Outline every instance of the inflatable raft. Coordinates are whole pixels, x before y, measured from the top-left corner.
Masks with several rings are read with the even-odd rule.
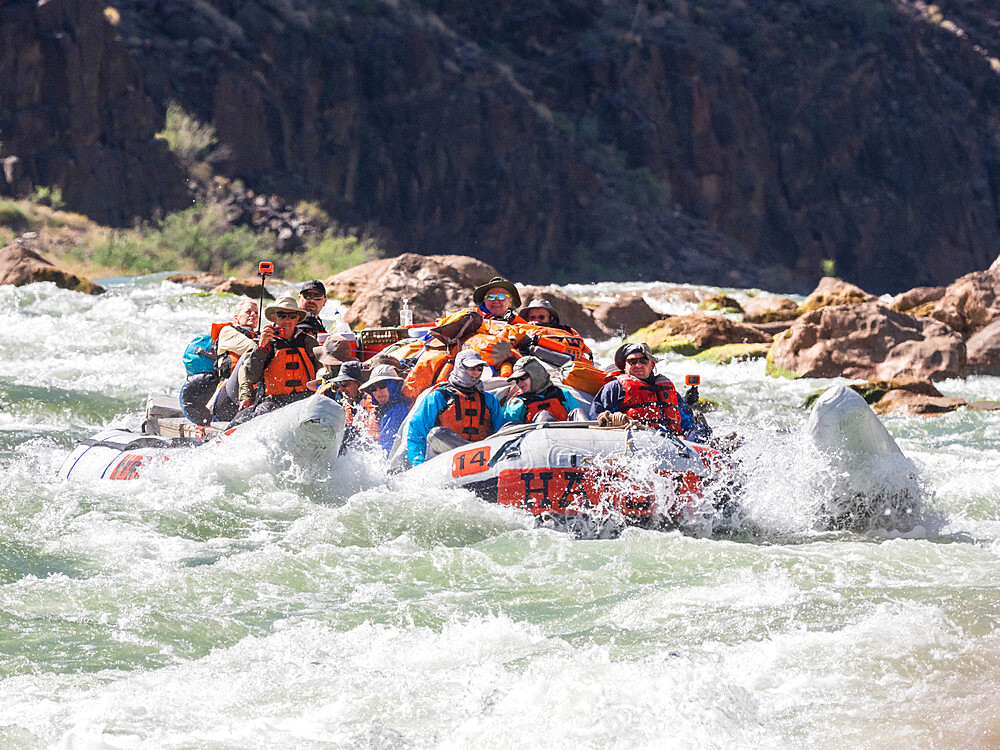
[[[146,419],[141,433],[115,429],[105,430],[80,442],[64,462],[58,474],[65,479],[85,479],[131,480],[139,477],[145,468],[168,461],[181,452],[212,442],[248,438],[264,443],[277,454],[289,457],[293,463],[308,468],[331,463],[338,455],[345,431],[345,413],[340,404],[322,395],[314,395],[252,420],[230,430],[223,430],[218,427],[198,427],[175,415],[162,399],[151,397],[147,403]]]
[[[720,479],[729,463],[717,450],[658,431],[633,427],[600,427],[594,422],[545,422],[536,424],[508,425],[484,441],[454,448],[398,475],[392,482],[397,486],[426,483],[447,488],[464,488],[472,491],[484,500],[522,509],[544,520],[564,520],[574,517],[613,520],[617,524],[657,527],[669,526],[701,510],[717,496],[708,489]]]

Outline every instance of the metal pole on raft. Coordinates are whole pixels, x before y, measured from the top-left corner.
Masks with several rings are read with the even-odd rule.
[[[259,305],[257,333],[257,338],[259,341],[261,329],[261,323],[263,316],[263,303],[265,291],[265,279],[267,275],[273,274],[273,263],[268,261],[261,261],[258,265],[258,274],[261,278],[260,296]]]

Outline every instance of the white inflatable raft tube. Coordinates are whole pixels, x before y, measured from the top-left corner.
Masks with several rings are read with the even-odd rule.
[[[105,430],[79,443],[60,468],[59,475],[66,479],[91,480],[95,479],[128,480],[137,478],[145,467],[165,462],[180,451],[191,450],[204,443],[241,438],[258,439],[277,451],[290,455],[294,462],[307,468],[322,463],[328,464],[337,458],[344,435],[346,416],[342,406],[324,395],[317,394],[266,414],[204,441],[190,438],[168,438],[113,429]]]

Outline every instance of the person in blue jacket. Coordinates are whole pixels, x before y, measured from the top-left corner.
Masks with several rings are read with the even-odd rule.
[[[569,391],[554,384],[542,362],[533,356],[526,356],[518,360],[511,375],[507,380],[515,384],[516,392],[509,397],[504,407],[504,418],[506,423],[524,423],[544,420],[549,421],[566,421],[572,411],[581,409],[579,402]]]
[[[410,400],[403,395],[401,391],[403,380],[391,365],[384,364],[374,367],[368,381],[359,389],[368,396],[364,402],[372,428],[372,437],[376,440],[386,453],[390,452],[401,427],[405,420],[411,405]]]
[[[486,364],[474,350],[462,350],[456,356],[454,367],[446,382],[436,385],[419,400],[410,419],[407,436],[407,453],[410,466],[417,466],[425,461],[427,450],[427,438],[432,429],[439,426],[454,432],[453,437],[466,442],[476,442],[484,439],[503,427],[504,420],[499,402],[493,394],[485,391],[481,380]]]

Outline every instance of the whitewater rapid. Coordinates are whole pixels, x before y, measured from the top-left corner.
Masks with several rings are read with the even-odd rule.
[[[55,472],[76,441],[108,426],[138,429],[147,392],[177,393],[184,376],[180,356],[186,342],[211,322],[228,318],[232,301],[148,277],[104,282],[110,293],[95,298],[39,284],[0,293],[0,747],[22,748],[525,748],[836,748],[991,747],[1000,744],[998,558],[1000,554],[1000,413],[959,411],[931,419],[890,417],[883,422],[918,472],[927,522],[907,533],[817,531],[816,504],[829,477],[797,440],[806,395],[835,382],[767,379],[762,361],[720,367],[671,357],[659,369],[677,382],[688,372],[702,376],[701,394],[719,405],[709,419],[749,434],[747,533],[719,536],[629,530],[615,540],[582,540],[541,528],[517,511],[484,503],[468,492],[420,486],[388,491],[381,462],[355,457],[308,475],[236,449],[218,448],[132,482],[61,482]],[[998,397],[1000,378],[980,378],[938,384],[944,393],[972,400]],[[657,310],[688,312],[691,298],[664,285],[642,287]],[[572,294],[607,297],[624,286],[567,287]]]

